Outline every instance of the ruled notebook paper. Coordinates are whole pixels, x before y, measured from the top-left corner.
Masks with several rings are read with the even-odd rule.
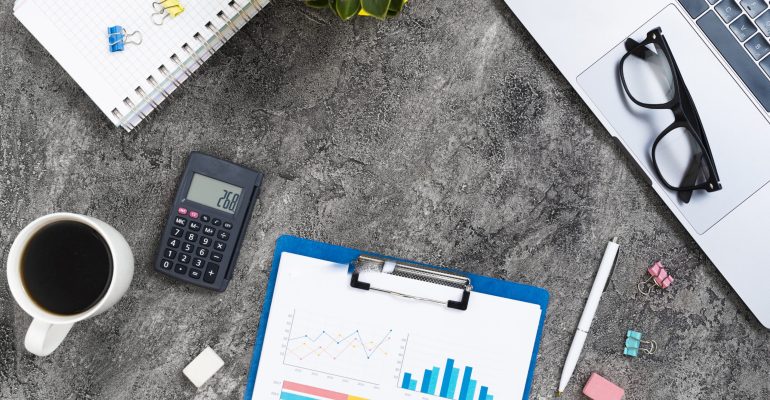
[[[152,1],[101,0],[97,2],[78,0],[19,0],[15,5],[15,15],[82,88],[113,123],[130,130],[163,101],[180,84],[260,10],[267,4],[268,0],[180,0],[185,11],[175,17],[167,17],[162,25],[155,25],[152,20],[153,9]],[[108,49],[107,27],[120,24],[128,33],[141,31],[142,41],[140,45],[126,44],[124,51],[111,53]]]

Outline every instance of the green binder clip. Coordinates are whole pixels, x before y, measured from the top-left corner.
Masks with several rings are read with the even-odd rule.
[[[656,342],[652,340],[648,341],[642,340],[642,333],[632,330],[628,330],[623,354],[632,357],[638,357],[640,351],[647,354],[654,354],[658,347]]]

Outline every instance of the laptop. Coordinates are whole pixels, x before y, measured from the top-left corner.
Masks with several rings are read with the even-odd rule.
[[[770,8],[766,0],[654,0],[632,1],[602,0],[566,0],[545,6],[543,2],[523,0],[504,0],[621,147],[648,178],[650,184],[762,324],[770,329],[770,184]],[[652,148],[660,134],[675,120],[672,110],[644,108],[629,98],[629,91],[620,77],[621,59],[631,51],[627,39],[642,42],[659,27],[675,60],[679,78],[685,83],[692,103],[696,106],[721,186],[719,190],[691,190],[684,200],[677,182],[670,188],[660,166],[662,159],[680,157],[680,153],[674,152],[653,158]],[[624,74],[626,81],[636,80],[635,86],[649,87],[652,83],[638,85],[645,76],[633,77]]]

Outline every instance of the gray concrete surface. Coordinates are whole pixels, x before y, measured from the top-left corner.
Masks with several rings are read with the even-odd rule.
[[[634,173],[609,136],[501,0],[447,1],[413,0],[402,17],[385,23],[363,18],[347,24],[291,1],[280,1],[266,9],[217,54],[158,111],[129,135],[113,127],[85,94],[12,15],[12,0],[1,0],[0,15],[0,243],[3,259],[0,281],[0,396],[4,399],[241,399],[275,239],[285,233],[386,253],[545,287],[552,295],[531,397],[546,399],[552,397],[571,338],[606,241],[616,234],[624,247],[566,399],[581,398],[580,389],[592,370],[599,372],[627,389],[627,399],[770,398],[770,334],[765,331],[655,194]],[[137,270],[130,292],[113,310],[76,326],[60,349],[48,358],[37,358],[24,351],[23,338],[30,319],[9,297],[3,262],[15,234],[33,218],[56,210],[95,215],[121,230],[134,250]],[[233,282],[224,294],[215,294],[168,280],[150,270],[162,223],[187,154],[193,149],[208,152],[266,172],[266,178]],[[199,391],[180,374],[184,365],[208,344],[226,360],[226,366]],[[672,289],[646,299],[635,292],[647,264],[661,257],[677,279]],[[660,343],[660,354],[637,359],[621,356],[625,331],[631,327]]]

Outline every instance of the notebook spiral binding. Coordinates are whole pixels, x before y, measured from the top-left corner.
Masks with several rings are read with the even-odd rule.
[[[444,304],[451,308],[462,310],[466,310],[470,299],[470,294],[473,289],[470,278],[461,275],[432,268],[389,260],[361,254],[354,263],[350,286],[358,289],[379,291],[403,297]],[[360,280],[360,273],[372,270],[392,275],[455,288],[463,290],[462,300],[458,301],[449,300],[443,301],[417,296],[402,293],[386,289],[374,287],[370,284]]]
[[[195,33],[189,43],[181,44],[180,54],[174,53],[169,56],[169,63],[159,65],[156,73],[148,76],[143,84],[137,86],[133,94],[125,98],[121,107],[125,112],[116,107],[112,111],[118,122],[126,131],[130,131],[165,100],[169,98],[172,91],[177,88],[199,68],[210,57],[221,47],[250,20],[260,12],[267,4],[269,0],[242,0],[243,6],[235,0],[228,2],[229,9],[219,11],[216,15],[218,19],[207,22],[203,28],[209,31],[212,35],[208,40],[199,32]],[[137,101],[132,100],[133,96]]]

